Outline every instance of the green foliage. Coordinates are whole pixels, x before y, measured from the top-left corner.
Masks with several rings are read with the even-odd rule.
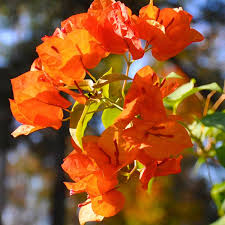
[[[225,223],[225,216],[222,217],[215,222],[209,225],[224,225]]]
[[[118,117],[121,112],[122,111],[116,108],[107,108],[109,109],[105,109],[102,114],[102,122],[105,128],[107,128],[113,124],[115,119],[117,118],[115,117]]]
[[[216,154],[219,161],[224,168],[225,166],[225,145],[222,146],[216,149]]]
[[[225,112],[215,112],[215,113],[205,116],[201,121],[205,126],[210,127],[215,127],[224,131],[225,131]]]
[[[183,79],[183,77],[174,72],[169,73],[166,77],[166,79],[176,78]]]
[[[173,108],[173,112],[176,112],[176,110],[179,104],[186,98],[200,91],[205,90],[212,90],[220,92],[222,92],[222,90],[218,85],[217,83],[212,83],[207,85],[203,85],[198,87],[194,87],[195,81],[193,78],[190,82],[183,85],[178,88],[172,93],[164,99],[164,104],[169,107]]]
[[[76,144],[82,148],[82,138],[84,135],[85,130],[89,121],[90,121],[94,114],[98,109],[101,104],[101,101],[91,102],[88,101],[85,106],[79,104],[75,104],[71,113],[70,132],[71,135]]]
[[[105,84],[102,88],[102,92],[104,97],[109,98],[109,84]],[[104,77],[109,76],[107,75],[112,74],[112,68],[110,68],[108,72],[107,72],[102,76]]]
[[[211,195],[218,209],[218,214],[221,216],[225,214],[225,182],[222,182],[222,183],[214,185],[211,191]]]
[[[79,126],[78,124],[79,122],[84,109],[84,105],[82,105],[76,102],[73,107],[70,115],[71,119],[70,117],[70,129],[69,129],[71,137],[72,137],[75,142],[75,143],[79,145],[79,141],[78,141],[76,133],[77,131],[77,127]]]

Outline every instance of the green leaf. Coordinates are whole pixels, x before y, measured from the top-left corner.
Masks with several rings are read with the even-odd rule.
[[[98,108],[101,104],[101,102],[90,102],[92,103],[87,103],[85,106],[78,104],[74,107],[71,113],[70,128],[70,133],[72,137],[76,144],[82,148],[82,139],[84,135],[85,130],[89,121],[90,121],[93,116],[95,111],[97,111]]]
[[[225,223],[225,216],[222,217],[215,222],[209,225],[224,225]]]
[[[179,104],[185,97],[194,87],[195,80],[192,79],[190,82],[183,85],[176,89],[175,91],[165,98],[164,99],[164,104],[171,107],[176,111],[177,108]]]
[[[213,83],[205,85],[200,86],[195,88],[196,89],[195,93],[202,90],[207,90],[216,91],[221,93],[223,90],[222,89],[217,83],[213,82]]]
[[[107,84],[102,87],[102,92],[104,97],[109,98],[109,84]],[[112,74],[112,68],[110,68],[109,71],[108,71],[102,76],[104,77],[110,75],[108,74]]]
[[[183,77],[174,72],[172,72],[166,76],[166,80],[167,79],[175,78],[184,79]]]
[[[164,104],[168,106],[173,107],[173,111],[176,112],[176,110],[179,104],[186,98],[200,91],[204,90],[208,90],[222,92],[222,90],[217,83],[213,83],[205,85],[200,86],[198,87],[194,87],[195,80],[193,78],[190,82],[183,85],[176,89],[175,91],[165,98],[164,99]]]
[[[218,213],[220,216],[224,215],[225,212],[224,209],[225,191],[225,182],[222,182],[222,183],[214,185],[211,191],[211,195],[218,209]]]
[[[192,79],[191,81],[183,85],[178,88],[166,98],[167,100],[167,101],[171,102],[175,102],[180,100],[181,99],[194,88],[194,86],[195,80]]]
[[[216,154],[219,161],[224,168],[225,166],[225,146],[222,146],[216,149]]]
[[[225,113],[223,112],[215,112],[215,113],[205,116],[201,121],[205,126],[210,127],[215,127],[224,131],[225,131]]]
[[[107,128],[113,124],[115,119],[118,117],[121,112],[119,109],[115,108],[107,108],[109,109],[105,109],[102,114],[102,122],[105,128]]]
[[[127,80],[131,80],[133,79],[123,74],[119,74],[115,73],[113,74],[109,74],[105,76],[102,76],[93,87],[97,89],[102,87],[108,84],[116,81]]]

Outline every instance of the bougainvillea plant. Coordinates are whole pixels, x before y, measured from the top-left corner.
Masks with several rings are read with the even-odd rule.
[[[215,112],[224,98],[224,93],[209,111],[210,97],[216,92],[224,92],[216,83],[194,87],[194,80],[182,85],[177,82],[180,78],[176,73],[170,73],[166,78],[156,74],[150,66],[144,67],[137,72],[133,79],[128,76],[131,64],[136,60],[142,58],[148,50],[156,60],[163,61],[176,55],[193,42],[200,42],[205,38],[196,30],[190,27],[192,16],[181,8],[165,8],[161,10],[153,5],[153,0],[140,10],[139,16],[133,15],[130,9],[119,1],[111,0],[94,0],[87,13],[74,15],[62,22],[61,27],[56,29],[52,36],[42,37],[43,43],[37,47],[38,58],[34,61],[29,71],[11,80],[15,100],[10,99],[11,110],[16,120],[22,124],[12,134],[13,136],[26,135],[38,130],[49,127],[59,129],[63,121],[70,120],[70,131],[72,143],[74,149],[64,160],[62,167],[74,182],[64,182],[71,195],[83,192],[87,192],[87,200],[79,205],[80,209],[79,216],[80,224],[84,224],[89,221],[102,221],[104,217],[112,217],[124,207],[125,199],[120,190],[120,176],[125,176],[129,179],[135,170],[139,172],[139,179],[143,188],[147,189],[149,183],[156,177],[179,173],[183,150],[189,148],[203,161],[213,158],[225,165],[224,141],[224,112]],[[177,114],[177,107],[184,99],[202,90],[212,90],[205,102],[204,118],[200,119],[193,119],[191,123]],[[89,69],[95,68],[101,60],[111,54],[123,55],[127,65],[126,74],[112,73],[114,67],[97,80]],[[100,136],[84,136],[86,127],[93,115],[102,110],[102,119],[105,129]],[[215,189],[213,195],[219,208],[225,200],[218,199]],[[114,82],[118,84],[117,96],[110,91]],[[62,91],[75,100],[74,104],[62,97]],[[71,114],[69,118],[64,118],[63,109]],[[210,141],[210,147],[204,143],[206,139]],[[224,215],[224,211],[220,208],[220,214]],[[216,145],[218,141],[222,142],[221,146]],[[216,138],[223,136],[221,140]]]

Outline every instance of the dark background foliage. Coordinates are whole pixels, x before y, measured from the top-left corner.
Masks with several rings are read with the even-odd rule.
[[[46,0],[0,0],[0,119],[1,123],[0,128],[0,225],[21,225],[25,224],[44,225],[67,225],[78,224],[76,204],[86,196],[73,197],[69,198],[68,193],[64,187],[63,182],[66,178],[60,166],[64,157],[71,149],[68,133],[67,124],[58,131],[54,131],[50,129],[35,133],[27,137],[12,138],[10,134],[17,125],[10,112],[8,98],[12,98],[10,79],[29,70],[31,64],[37,56],[35,49],[41,42],[41,37],[52,34],[61,21],[74,14],[87,11],[91,0],[56,0],[52,1]],[[125,189],[127,200],[126,208],[118,216],[106,220],[103,224],[111,224],[148,225],[152,224],[173,225],[204,225],[209,224],[217,218],[216,209],[209,195],[210,185],[208,178],[208,171],[204,168],[194,175],[192,170],[196,159],[187,154],[183,164],[183,172],[179,175],[158,179],[153,186],[151,196],[143,192],[131,181]],[[201,0],[197,1],[191,0],[155,0],[156,5],[162,7],[176,7],[181,6],[194,16],[193,26],[204,34],[205,42],[194,44],[174,58],[170,59],[169,64],[180,68],[189,76],[197,79],[198,85],[216,81],[222,86],[225,75],[225,65],[224,61],[225,55],[224,47],[225,39],[225,0]],[[140,8],[147,4],[147,0],[124,0],[123,2],[137,14]],[[221,181],[223,171],[216,168],[210,168],[213,182]],[[106,63],[115,63],[120,70],[123,62],[118,58],[110,57]],[[95,119],[89,128],[90,133],[94,132],[98,124]],[[154,62],[155,67],[161,67],[166,64]],[[149,59],[148,63],[153,62]]]

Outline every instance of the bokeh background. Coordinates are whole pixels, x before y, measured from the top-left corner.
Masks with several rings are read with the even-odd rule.
[[[10,134],[18,124],[13,118],[10,112],[8,98],[12,98],[10,79],[28,71],[32,62],[37,56],[35,49],[41,42],[41,37],[52,34],[61,21],[76,13],[86,12],[92,0],[0,0],[0,134],[0,225],[73,225],[78,224],[76,204],[85,199],[84,195],[70,197],[62,182],[69,179],[64,174],[60,166],[63,159],[71,150],[68,134],[68,124],[64,125],[58,132],[49,128],[26,137],[12,138]],[[205,225],[209,224],[217,219],[217,213],[216,208],[210,196],[210,186],[225,179],[225,170],[213,165],[203,166],[196,172],[195,167],[196,158],[185,152],[185,158],[182,163],[182,174],[157,179],[154,183],[150,194],[144,192],[135,184],[136,176],[124,188],[127,200],[125,209],[116,216],[105,220],[100,224],[135,225]],[[147,54],[145,58],[137,62],[131,67],[130,76],[134,75],[136,71],[144,65],[151,64],[157,72],[162,74],[172,70],[184,74],[188,77],[194,77],[199,85],[217,81],[222,87],[225,76],[225,0],[154,0],[156,5],[162,7],[176,7],[181,6],[193,15],[193,27],[203,33],[205,37],[204,41],[190,46],[177,56],[166,62],[158,62],[152,59],[151,54]],[[112,64],[117,72],[124,70],[122,57],[110,56],[93,72],[98,76],[106,71]],[[137,15],[140,8],[147,4],[148,0],[121,0]],[[202,105],[200,101],[194,100],[185,107],[180,108],[181,113],[193,109],[198,116],[202,114]],[[99,114],[89,125],[87,133],[98,134],[103,127],[98,122]]]

